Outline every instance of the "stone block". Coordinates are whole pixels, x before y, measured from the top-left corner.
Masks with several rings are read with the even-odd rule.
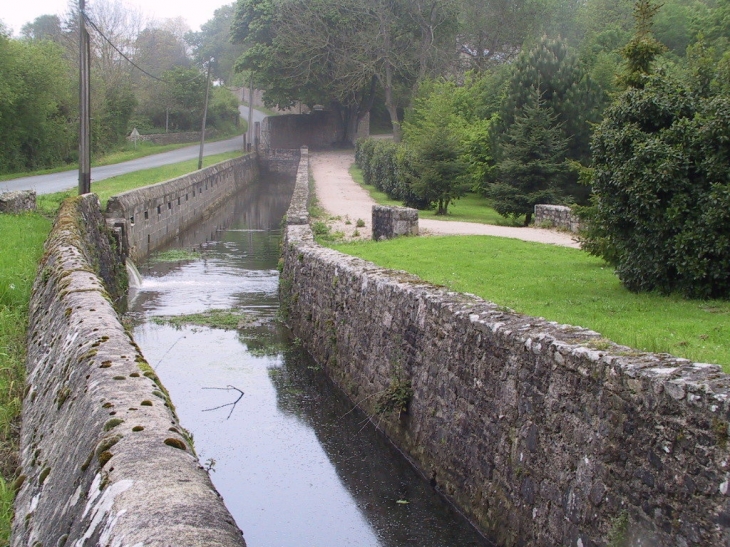
[[[384,206],[374,205],[372,209],[372,222],[373,240],[378,241],[405,235],[418,235],[418,211],[412,208]]]
[[[10,213],[15,214],[36,210],[36,192],[33,190],[26,190],[24,191],[15,191],[3,193],[0,193],[0,213]]]

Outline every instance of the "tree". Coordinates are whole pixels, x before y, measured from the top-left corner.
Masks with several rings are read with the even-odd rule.
[[[49,41],[28,41],[12,40],[0,34],[0,142],[4,143],[0,149],[0,174],[53,166],[62,161],[67,161],[73,153],[74,134],[70,123],[72,99],[67,80],[68,69],[59,46]]]
[[[636,6],[637,31],[623,52],[627,62],[625,81],[630,85],[607,110],[604,119],[596,131],[593,142],[595,170],[593,179],[594,205],[589,212],[591,222],[584,236],[584,248],[613,264],[621,281],[631,291],[680,292],[686,296],[701,298],[730,298],[730,154],[726,151],[730,137],[730,102],[725,95],[708,96],[706,85],[695,89],[680,81],[653,70],[654,58],[662,49],[650,34],[652,19],[658,8],[649,0],[638,0]]]
[[[454,97],[457,87],[452,81],[425,81],[414,99],[414,105],[404,124],[404,134],[406,145],[412,152],[407,177],[412,193],[425,203],[436,206],[436,215],[446,215],[450,204],[468,191],[470,187],[466,174],[466,165],[462,157],[464,152],[463,135],[464,120],[456,111]]]
[[[543,92],[537,87],[533,87],[526,103],[508,130],[502,144],[501,159],[496,167],[497,182],[488,187],[487,195],[493,199],[493,206],[498,213],[506,217],[525,217],[524,224],[529,226],[536,203],[557,203],[564,197],[564,180],[567,173],[565,154],[567,143],[560,125],[555,122],[557,118],[542,97]]]
[[[347,135],[350,140],[358,120],[370,110],[378,84],[383,89],[385,101],[394,129],[394,139],[400,139],[400,121],[398,113],[418,79],[429,74],[437,60],[441,61],[444,57],[438,53],[448,42],[446,29],[454,28],[455,14],[448,10],[451,4],[436,0],[375,0],[368,2],[353,0],[282,0],[274,4],[272,0],[242,0],[238,5],[233,27],[234,39],[247,48],[237,64],[239,70],[254,71],[259,87],[266,89],[265,100],[284,108],[299,100],[309,105],[318,104],[331,105],[342,113],[343,122],[348,126]]]
[[[32,22],[25,24],[21,30],[21,34],[24,38],[32,40],[49,40],[57,43],[61,42],[64,33],[60,18],[56,15],[41,15]]]
[[[228,4],[214,11],[213,18],[202,25],[200,31],[187,33],[185,39],[191,46],[194,60],[200,65],[206,62],[211,58],[216,58],[212,70],[212,77],[229,85],[234,77],[234,65],[241,52],[239,48],[231,42],[231,28],[236,8],[235,4]]]
[[[603,98],[600,91],[594,84],[576,56],[570,50],[564,40],[550,38],[544,35],[534,47],[522,53],[516,62],[507,86],[506,94],[500,110],[501,130],[508,128],[519,114],[525,104],[534,100],[534,88],[539,87],[541,94],[541,101],[552,110],[558,123],[562,124],[564,138],[568,140],[567,153],[569,158],[587,163],[590,161],[590,143],[591,125],[598,120]]]
[[[526,38],[532,33],[539,23],[539,15],[543,13],[543,6],[532,0],[460,0],[459,5],[459,33],[458,38],[462,60],[466,61],[466,69],[472,69],[478,72],[484,72],[497,64],[501,64],[509,61],[518,55]]]

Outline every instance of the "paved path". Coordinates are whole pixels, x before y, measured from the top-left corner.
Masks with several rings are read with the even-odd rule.
[[[321,206],[332,216],[337,218],[331,222],[332,231],[342,231],[348,239],[372,239],[371,220],[372,205],[376,203],[363,188],[352,180],[348,170],[354,161],[354,152],[342,151],[312,152],[310,164],[315,182],[316,194]],[[432,219],[419,219],[419,228],[422,234],[445,235],[490,235],[576,248],[580,247],[570,234],[563,232],[530,227],[509,227],[457,221],[444,221]],[[358,219],[364,220],[365,226],[357,228],[356,224]]]
[[[142,170],[199,158],[199,143],[190,146],[121,163],[99,167],[91,167],[92,192],[94,182],[120,175]],[[0,182],[0,192],[33,189],[39,194],[53,193],[77,187],[78,183],[78,169],[58,173],[19,178]],[[238,136],[228,140],[205,143],[204,148],[204,156],[213,155],[243,149],[243,136]],[[253,114],[254,122],[260,121],[267,115],[254,109]],[[240,105],[239,109],[242,118],[247,119],[248,115],[248,108]]]

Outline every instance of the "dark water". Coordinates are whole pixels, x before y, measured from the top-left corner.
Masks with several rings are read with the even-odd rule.
[[[141,266],[143,286],[131,294],[130,315],[135,325],[134,337],[170,392],[183,425],[192,432],[200,461],[212,467],[211,477],[244,534],[248,547],[477,546],[489,545],[432,490],[356,409],[343,397],[285,329],[276,322],[280,221],[288,205],[293,182],[270,180],[230,200],[221,211],[181,237],[175,247],[197,250],[196,259],[173,263],[148,263]],[[195,326],[176,327],[154,323],[154,317],[204,312],[213,309],[243,309],[254,323],[234,331]]]

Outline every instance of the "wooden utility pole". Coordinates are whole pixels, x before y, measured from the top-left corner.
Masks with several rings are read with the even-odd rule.
[[[248,126],[247,131],[249,134],[248,143],[254,143],[253,132],[253,112],[254,90],[254,74],[251,70],[249,81],[249,99],[248,122]]]
[[[90,41],[85,22],[85,0],[79,0],[79,113],[80,117],[79,138],[79,181],[78,185],[79,195],[91,192],[90,159],[90,64],[89,60],[90,54]]]
[[[199,155],[198,170],[202,169],[203,161],[203,156],[205,136],[206,123],[208,103],[210,83],[211,65],[215,58],[210,58],[208,65],[207,74],[206,89],[204,110],[202,124],[201,135],[200,150]]]

